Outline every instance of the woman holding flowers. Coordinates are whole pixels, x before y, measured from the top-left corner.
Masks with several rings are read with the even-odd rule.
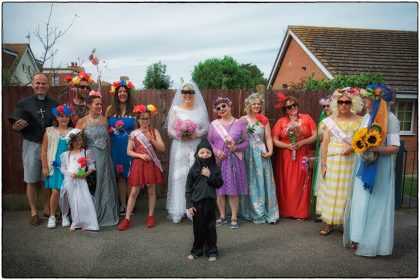
[[[151,117],[157,114],[157,109],[151,104],[148,105],[139,105],[135,106],[133,111],[136,115],[137,129],[133,131],[130,135],[127,148],[127,155],[133,158],[128,179],[128,183],[131,188],[127,206],[127,211],[125,219],[119,224],[118,229],[121,231],[127,230],[131,225],[130,219],[139,191],[147,185],[149,204],[148,214],[146,222],[146,227],[151,228],[155,226],[154,212],[156,203],[156,184],[163,184],[162,168],[161,163],[156,154],[156,150],[162,152],[166,149],[158,130],[151,127]]]
[[[267,119],[264,115],[260,114],[264,107],[264,100],[261,94],[257,93],[252,93],[245,101],[245,111],[247,114],[240,119],[247,125],[247,130],[250,144],[244,154],[244,161],[246,166],[248,177],[248,195],[240,196],[240,213],[241,217],[248,219],[258,224],[265,223],[275,223],[279,218],[279,213],[277,201],[273,171],[270,158],[273,153],[273,144],[270,126]]]
[[[278,120],[273,129],[273,144],[280,149],[277,155],[275,172],[276,176],[277,196],[279,207],[280,216],[294,218],[301,220],[309,218],[310,194],[311,188],[308,171],[301,168],[302,159],[307,156],[308,150],[308,144],[315,142],[317,135],[317,130],[315,122],[310,115],[299,113],[298,99],[292,96],[288,96],[282,101],[283,107],[283,112],[287,115]]]
[[[319,233],[324,236],[328,235],[333,229],[334,225],[341,227],[344,221],[344,211],[350,186],[354,160],[354,155],[351,140],[354,134],[360,126],[361,117],[357,115],[363,108],[363,103],[360,94],[360,90],[356,88],[343,88],[335,91],[332,96],[331,107],[333,114],[322,121],[320,126],[324,129],[323,138],[320,150],[321,172],[318,178],[319,185],[317,198],[316,213],[320,215],[320,219],[325,223],[321,228]]]
[[[249,144],[248,136],[246,126],[243,122],[233,117],[231,113],[232,101],[226,97],[218,97],[213,104],[213,110],[217,113],[218,119],[212,121],[208,135],[208,139],[213,148],[214,153],[216,157],[216,161],[222,172],[222,177],[224,182],[222,187],[216,190],[217,196],[217,201],[220,217],[216,222],[217,227],[227,222],[226,215],[226,196],[229,196],[229,202],[232,213],[230,228],[235,229],[240,228],[237,220],[239,204],[239,196],[247,194],[248,187],[247,176],[243,155]]]
[[[190,168],[195,161],[194,156],[196,148],[202,137],[206,136],[209,124],[208,115],[206,105],[199,89],[195,83],[191,82],[184,84],[177,91],[172,102],[164,127],[168,129],[168,134],[172,141],[170,156],[168,180],[168,188],[166,208],[168,211],[168,218],[175,223],[179,223],[182,218],[186,216],[186,206],[185,189],[187,177]]]
[[[346,247],[353,249],[357,249],[355,254],[363,256],[392,255],[394,232],[395,192],[395,156],[398,151],[400,143],[400,124],[395,115],[390,111],[388,102],[392,101],[392,91],[388,86],[381,84],[375,84],[367,86],[367,91],[362,91],[366,113],[361,122],[361,129],[357,131],[353,139],[353,146],[357,155],[354,166],[352,190],[350,192],[346,209],[344,233],[343,240]]]
[[[127,180],[131,163],[131,159],[127,154],[127,146],[130,133],[134,130],[136,125],[134,116],[132,115],[133,109],[133,105],[131,100],[131,96],[134,92],[134,86],[132,82],[123,78],[122,80],[114,82],[111,87],[110,94],[113,96],[111,105],[106,108],[105,116],[108,120],[108,127],[110,136],[111,148],[111,153],[114,166],[114,171],[117,176],[117,181],[120,205],[119,213],[122,217],[126,214],[127,196],[130,192],[127,184]]]
[[[89,110],[88,115],[80,119],[77,124],[77,128],[82,130],[86,141],[86,149],[91,150],[94,156],[96,169],[96,187],[94,193],[94,201],[99,227],[116,225],[119,221],[118,208],[118,195],[116,181],[110,150],[110,142],[107,121],[102,115],[102,99],[100,93],[92,91],[87,98],[86,103]]]
[[[56,217],[55,217],[57,210],[61,186],[64,179],[60,169],[61,163],[61,154],[67,150],[67,144],[65,137],[70,129],[69,124],[71,120],[72,111],[70,107],[66,106],[59,106],[51,110],[56,119],[55,126],[47,127],[43,137],[41,154],[42,168],[42,174],[44,177],[44,187],[51,190],[50,205],[50,215],[47,226],[49,228],[56,228]]]

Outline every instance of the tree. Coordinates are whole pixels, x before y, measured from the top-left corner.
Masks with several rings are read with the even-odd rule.
[[[149,66],[148,67],[147,69],[145,78],[143,82],[145,90],[146,89],[168,89],[172,84],[172,82],[169,75],[166,74],[166,65],[160,61],[158,62],[153,64]]]
[[[291,88],[293,89],[316,90],[333,90],[346,87],[353,87],[364,88],[370,84],[380,83],[384,83],[384,79],[382,75],[377,73],[359,73],[357,74],[350,74],[344,75],[340,74],[334,75],[333,79],[329,79],[327,78],[319,80],[314,80],[314,73],[306,79],[303,79],[300,83],[296,84],[292,83]]]
[[[223,59],[212,58],[204,61],[195,66],[192,73],[192,77],[199,87],[204,89],[246,89],[255,88],[256,85],[261,83],[265,84],[262,72],[258,68],[258,67],[252,64],[244,64],[240,65],[237,61],[230,56],[224,56]]]
[[[49,60],[53,61],[54,57],[58,51],[58,49],[55,49],[55,45],[58,43],[60,38],[64,36],[68,31],[75,21],[78,16],[77,14],[74,14],[73,20],[67,27],[64,31],[59,30],[57,26],[51,28],[51,17],[53,10],[53,3],[51,3],[50,11],[47,22],[45,24],[45,29],[43,33],[38,25],[36,30],[33,32],[35,36],[41,43],[43,48],[41,56],[38,58],[41,72],[43,70],[45,63]],[[52,61],[51,64],[52,67]]]

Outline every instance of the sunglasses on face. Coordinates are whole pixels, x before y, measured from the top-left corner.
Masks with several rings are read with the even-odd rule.
[[[345,100],[338,100],[337,103],[338,105],[342,105],[346,104],[347,105],[351,105],[352,103],[353,102],[349,100],[343,101]]]
[[[297,103],[292,103],[294,104],[288,105],[287,104],[286,109],[289,110],[293,108],[298,106]]]
[[[193,90],[181,90],[181,94],[195,94],[195,91]]]
[[[323,105],[323,108],[329,108],[331,106],[329,105]]]
[[[88,86],[87,86],[82,85],[77,88],[81,89],[90,90],[92,89]]]
[[[145,121],[151,119],[147,117],[148,118],[139,118],[139,120]]]
[[[221,105],[216,107],[216,110],[219,111],[222,109],[224,109],[228,106],[225,104],[221,104]]]

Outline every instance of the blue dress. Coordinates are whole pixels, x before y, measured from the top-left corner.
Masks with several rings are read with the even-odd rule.
[[[257,224],[266,223],[275,223],[279,218],[278,201],[277,203],[276,189],[271,162],[269,158],[264,158],[260,149],[255,144],[250,136],[250,144],[243,154],[248,176],[248,195],[244,195],[240,196],[240,209],[239,213],[242,218],[250,220]],[[254,135],[260,138],[261,142],[265,143],[265,128],[259,125],[254,125],[255,130]]]
[[[394,236],[395,191],[395,155],[378,154],[378,165],[375,184],[371,193],[364,189],[363,183],[358,177],[354,175],[352,186],[352,190],[350,190],[346,208],[343,241],[345,245],[354,242],[359,243],[355,254],[363,256],[392,255]],[[388,124],[387,137],[382,145],[391,146],[400,146],[399,137],[400,126],[398,120],[393,113],[388,112]],[[366,114],[362,121],[361,127],[366,127],[370,116]],[[355,161],[355,171],[357,171],[360,165],[360,156],[357,155]]]
[[[113,129],[110,131],[111,153],[115,174],[120,175],[127,178],[128,176],[131,164],[131,158],[127,154],[127,148],[129,136],[132,131],[136,128],[135,117],[129,116],[123,117],[108,117],[108,127],[115,127],[116,122],[120,120],[124,121],[124,127],[119,130]],[[117,165],[122,165],[123,169],[122,173],[119,173],[117,169]]]
[[[61,189],[61,186],[64,179],[64,176],[61,171],[61,154],[67,151],[68,150],[68,146],[66,142],[65,138],[60,137],[59,140],[57,149],[55,157],[55,161],[57,162],[57,166],[53,166],[54,170],[53,175],[51,176],[46,177],[44,183],[45,188],[54,189]]]

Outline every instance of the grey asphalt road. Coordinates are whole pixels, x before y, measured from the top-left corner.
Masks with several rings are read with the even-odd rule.
[[[395,240],[393,256],[371,258],[356,256],[353,251],[342,246],[342,234],[336,230],[326,237],[320,236],[318,232],[321,225],[310,220],[302,222],[290,219],[282,219],[275,225],[264,224],[257,225],[247,221],[240,221],[240,228],[232,231],[226,224],[217,229],[220,255],[216,262],[210,264],[205,256],[192,261],[187,260],[193,237],[191,222],[184,220],[178,225],[166,219],[166,211],[161,209],[156,212],[157,227],[152,229],[145,228],[146,213],[145,209],[139,209],[133,217],[133,227],[125,232],[119,232],[116,227],[103,228],[97,233],[77,231],[72,233],[66,228],[47,229],[47,219],[42,219],[42,225],[37,227],[29,225],[29,211],[3,211],[2,232],[2,277],[20,278],[25,277],[93,277],[98,278],[107,277],[174,277],[178,278],[191,277],[355,277],[418,277],[418,216],[417,209],[400,209],[395,214]]]

